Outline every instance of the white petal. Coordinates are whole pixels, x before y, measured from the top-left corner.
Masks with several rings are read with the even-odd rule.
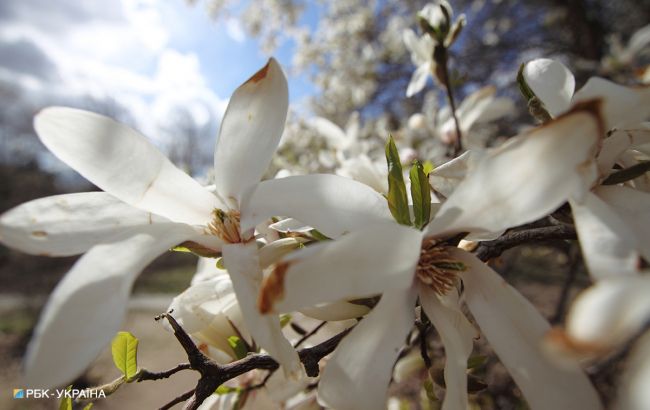
[[[378,304],[339,345],[333,355],[328,361],[320,381],[318,392],[320,401],[327,406],[340,410],[374,410],[386,408],[387,389],[392,373],[392,368],[409,332],[413,325],[416,293],[414,288],[386,292]]]
[[[336,174],[344,177],[353,179],[370,187],[381,194],[388,194],[387,170],[385,162],[381,163],[372,161],[365,153],[342,161],[340,167],[336,170]]]
[[[328,237],[338,237],[344,233],[359,229],[368,225],[392,220],[385,198],[369,187],[357,181],[334,175],[307,175],[271,180],[260,183],[244,203],[242,209],[242,230],[250,229],[262,221],[273,216],[285,216],[295,218],[306,224],[314,227]]]
[[[414,72],[410,81],[407,88],[406,95],[407,97],[411,97],[421,91],[425,86],[427,81],[427,77],[431,74],[431,63],[425,63],[418,66]]]
[[[173,221],[191,224],[205,224],[214,208],[220,206],[218,199],[189,176],[178,169],[156,148],[144,137],[130,128],[102,115],[75,109],[60,107],[52,107],[39,112],[34,121],[34,126],[41,140],[52,153],[98,187],[132,206],[166,217]]]
[[[306,225],[299,221],[295,219],[291,218],[286,218],[270,225],[268,227],[273,230],[284,233],[296,232],[299,233],[307,233],[313,229],[313,227]]]
[[[230,275],[239,304],[244,317],[244,322],[256,343],[268,352],[282,367],[285,374],[290,378],[299,378],[303,373],[302,367],[296,351],[282,333],[279,318],[273,315],[261,315],[256,306],[258,292],[262,278],[262,272],[260,268],[257,253],[257,248],[255,242],[246,245],[240,244],[227,245],[223,247],[223,253],[224,263]]]
[[[271,58],[266,65],[236,90],[231,98],[222,122],[215,150],[214,168],[216,188],[219,194],[232,205],[232,200],[241,203],[243,193],[259,182],[262,176],[267,169],[280,140],[285,124],[288,107],[288,89],[286,77],[275,59]]]
[[[620,385],[618,396],[619,403],[615,408],[622,410],[647,410],[650,406],[650,389],[647,388],[650,383],[650,333],[646,333],[636,344],[629,357],[626,361],[626,366]]]
[[[328,140],[332,147],[342,147],[346,142],[347,137],[343,130],[337,125],[325,118],[321,117],[317,117],[312,120],[311,124],[317,132]]]
[[[639,255],[632,231],[614,210],[596,195],[588,193],[583,202],[570,201],[581,248],[587,266],[592,277],[600,279],[610,276],[631,275],[638,273]]]
[[[346,235],[337,240],[309,246],[305,249],[292,254],[282,263],[278,265],[270,277],[266,278],[260,298],[260,307],[262,311],[270,311],[274,308],[280,312],[287,312],[328,302],[372,296],[391,289],[403,289],[411,286],[415,267],[419,259],[422,233],[411,228],[392,223],[376,225]]]
[[[129,293],[137,274],[156,257],[172,246],[184,240],[188,232],[178,225],[172,228],[162,226],[156,234],[137,234],[126,240],[113,244],[95,246],[79,260],[58,285],[50,297],[36,327],[26,355],[26,384],[45,388],[59,386],[79,376],[88,365],[106,346],[120,328],[126,312]]]
[[[338,321],[358,318],[366,315],[370,310],[368,306],[352,303],[345,301],[338,301],[336,302],[321,304],[313,307],[300,309],[300,312],[307,316],[320,320],[327,321]]]
[[[549,113],[554,117],[568,110],[575,87],[575,80],[572,74],[568,68],[558,61],[543,58],[531,61],[526,63],[523,73],[524,79],[529,87],[542,102]]]
[[[576,346],[583,346],[595,352],[601,352],[623,343],[640,330],[650,317],[650,301],[648,297],[650,290],[650,278],[646,276],[637,276],[633,277],[603,279],[579,295],[574,302],[567,317],[566,328],[567,334],[572,340]]]
[[[439,192],[446,197],[449,197],[459,184],[465,177],[469,169],[474,166],[482,154],[475,151],[466,151],[461,155],[439,166],[435,167],[433,171],[429,174],[429,181],[435,190]]]
[[[0,218],[0,241],[13,248],[32,254],[52,256],[68,256],[82,253],[100,243],[119,241],[138,232],[144,231],[153,226],[163,223],[172,224],[168,219],[132,207],[103,191],[52,196],[27,202],[3,214]]]
[[[634,126],[647,119],[650,114],[650,87],[625,87],[604,79],[596,77],[592,77],[587,82],[574,96],[573,103],[590,100],[596,98],[600,99],[602,103],[602,112],[605,130],[609,130],[615,128],[621,128],[627,126]]]
[[[588,378],[576,363],[568,361],[560,368],[543,353],[541,342],[544,336],[550,328],[549,324],[531,304],[497,274],[474,256],[459,249],[453,249],[450,254],[463,262],[469,268],[462,275],[466,291],[466,302],[477,323],[490,344],[521,390],[531,409],[602,409],[597,393]]]
[[[603,141],[603,145],[598,156],[598,166],[600,174],[603,178],[612,172],[612,168],[616,163],[619,158],[627,149],[650,143],[650,129],[646,128],[639,128],[635,129],[617,130],[609,137]]]
[[[602,134],[595,104],[582,106],[563,116],[516,138],[484,156],[471,171],[442,206],[437,216],[427,228],[429,233],[436,234],[462,231],[477,232],[483,231],[495,232],[535,220],[553,211],[569,198],[582,196],[596,180],[595,152]]]
[[[634,233],[630,239],[634,241],[635,247],[646,260],[650,260],[650,193],[645,192],[625,186],[600,186],[593,190],[597,196],[607,203],[609,207],[615,211],[629,229]]]
[[[468,409],[467,382],[467,361],[473,349],[473,340],[478,334],[457,306],[445,306],[438,298],[437,294],[431,288],[420,284],[420,301],[424,310],[442,339],[446,356],[444,373],[446,389],[442,410]]]

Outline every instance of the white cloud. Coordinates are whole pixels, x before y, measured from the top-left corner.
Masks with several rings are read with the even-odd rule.
[[[176,22],[165,20],[176,15],[168,10],[171,4],[149,0],[123,0],[119,2],[80,2],[76,0],[63,0],[55,2],[38,0],[38,7],[27,7],[26,2],[15,0],[0,4],[0,91],[7,88],[20,97],[14,102],[25,107],[12,107],[14,115],[29,116],[44,105],[61,104],[93,109],[114,115],[134,126],[159,143],[164,143],[160,127],[165,118],[169,118],[174,110],[187,109],[199,127],[217,123],[223,114],[227,101],[213,92],[202,72],[200,59],[195,53],[177,51],[171,45],[172,34],[170,27],[177,27]],[[31,132],[20,119],[13,128],[11,124],[3,124],[0,137],[25,135]],[[1,112],[8,109],[0,107],[0,114],[5,122],[11,121],[12,116]],[[180,1],[175,7],[186,7]]]

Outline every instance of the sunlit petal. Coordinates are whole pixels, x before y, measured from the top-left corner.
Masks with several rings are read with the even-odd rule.
[[[41,140],[52,153],[98,187],[132,206],[166,217],[173,221],[191,224],[203,224],[210,219],[210,214],[214,208],[221,206],[217,198],[189,176],[178,169],[156,148],[144,137],[132,129],[111,119],[95,113],[63,107],[52,107],[39,112],[34,121],[34,126]]]
[[[543,58],[531,61],[526,64],[523,71],[523,75],[527,84],[535,94],[542,102],[549,113],[554,117],[568,110],[575,87],[575,80],[573,75],[568,68],[558,61]]]
[[[262,311],[288,312],[302,308],[339,300],[361,298],[375,295],[387,290],[408,288],[412,284],[415,267],[419,258],[421,242],[421,232],[392,223],[376,225],[346,235],[337,240],[310,246],[303,250],[295,252],[278,265],[273,272],[265,281],[260,298],[260,307]]]
[[[295,218],[304,223],[317,229],[328,237],[337,237],[346,232],[350,232],[373,224],[392,220],[385,197],[364,184],[347,178],[333,175],[307,175],[271,180],[260,183],[242,207],[242,228],[246,230],[273,216],[283,216]]]
[[[268,63],[235,91],[231,98],[222,122],[215,150],[214,169],[216,189],[223,199],[227,201],[231,207],[241,203],[243,193],[259,182],[263,174],[267,169],[279,142],[284,128],[288,107],[288,89],[286,77],[275,59],[271,58]]]
[[[58,285],[50,297],[36,327],[26,355],[26,383],[31,386],[38,386],[44,388],[59,386],[79,376],[88,365],[106,346],[120,328],[126,312],[129,293],[137,274],[156,257],[172,246],[184,240],[192,231],[182,225],[172,226],[160,226],[156,234],[138,234],[115,244],[96,245],[79,260]]]

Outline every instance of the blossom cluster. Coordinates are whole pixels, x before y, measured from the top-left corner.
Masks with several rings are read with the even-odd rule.
[[[273,58],[233,93],[221,125],[214,153],[214,184],[205,187],[177,168],[141,134],[102,115],[57,106],[39,112],[33,124],[42,142],[54,154],[103,191],[46,197],[19,206],[0,216],[0,240],[8,246],[36,255],[63,256],[84,254],[54,290],[35,329],[26,357],[26,383],[46,388],[68,382],[81,374],[121,327],[133,282],[145,266],[168,249],[182,249],[200,256],[199,267],[190,287],[171,302],[170,312],[206,355],[223,364],[242,358],[229,340],[235,335],[250,352],[264,350],[282,366],[269,382],[281,386],[249,401],[247,407],[306,408],[374,409],[385,408],[391,379],[395,379],[418,324],[429,323],[437,330],[445,352],[443,409],[465,409],[469,407],[468,366],[476,339],[485,337],[533,409],[602,409],[600,398],[580,362],[608,355],[641,330],[649,318],[647,263],[650,259],[650,182],[647,171],[650,148],[650,89],[623,87],[602,78],[592,78],[576,93],[574,76],[558,60],[536,59],[521,66],[519,82],[532,110],[542,122],[490,149],[470,137],[472,127],[510,113],[513,102],[497,96],[491,86],[478,90],[453,109],[417,114],[408,119],[409,129],[397,142],[390,137],[384,145],[362,137],[359,114],[353,114],[344,130],[325,118],[315,118],[306,129],[327,146],[318,159],[331,173],[299,175],[286,169],[275,179],[262,180],[281,141],[289,108],[287,79]],[[506,231],[544,218],[568,203],[593,285],[576,298],[564,328],[552,328],[540,312],[501,276],[472,253],[475,243],[500,237]],[[451,45],[463,25],[463,16],[453,21],[450,5],[443,1],[428,5],[420,15],[422,36],[408,29],[402,37],[417,67],[405,95],[421,91],[429,76],[442,80],[435,49]],[[329,322],[329,332],[350,331],[326,360],[317,379],[308,377],[284,322],[286,317],[310,317]],[[650,405],[644,386],[650,367],[647,337],[639,342],[619,396],[621,408],[640,409]],[[448,162],[440,163],[439,147],[462,140],[465,152]],[[230,406],[238,392],[211,396],[205,405]],[[264,376],[258,370],[232,383],[253,384]]]

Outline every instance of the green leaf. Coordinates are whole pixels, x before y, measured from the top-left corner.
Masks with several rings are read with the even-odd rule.
[[[395,220],[400,224],[409,226],[411,225],[406,187],[404,182],[402,169],[399,155],[391,134],[386,145],[385,150],[388,168],[388,184],[389,188],[387,198],[390,211]]]
[[[414,215],[414,226],[420,230],[429,223],[431,208],[431,199],[429,182],[422,165],[419,161],[415,161],[410,171],[411,191],[411,197],[413,201]]]
[[[216,266],[218,269],[225,270],[225,267],[222,256],[216,259]]]
[[[113,360],[117,368],[121,370],[124,375],[127,382],[130,382],[137,372],[137,357],[138,339],[129,332],[118,332],[118,333],[112,342],[112,352]]]
[[[59,410],[72,410],[72,401],[71,397],[66,397],[64,396],[61,400],[59,404]],[[72,387],[72,385],[66,387],[66,391],[70,391]]]
[[[228,342],[234,353],[237,359],[241,359],[247,356],[248,350],[245,342],[236,336],[231,336],[228,338]]]
[[[92,403],[88,403],[83,409],[84,410],[90,410],[93,406],[94,403],[90,402]]]
[[[650,161],[644,161],[639,163],[628,168],[616,171],[609,175],[602,183],[604,185],[614,185],[626,182],[630,180],[634,179],[643,175],[650,170]]]
[[[536,97],[535,93],[531,90],[527,83],[523,74],[525,67],[526,63],[522,63],[518,71],[516,79],[520,91],[522,95],[523,95],[527,102],[531,100],[532,98]]]
[[[218,395],[230,394],[231,393],[239,393],[243,390],[242,389],[238,387],[232,387],[224,385],[220,385],[215,391],[214,393]]]
[[[427,176],[428,177],[429,175],[435,168],[434,164],[430,161],[428,160],[423,163],[423,170],[424,172]]]
[[[315,239],[319,241],[325,241],[330,240],[332,239],[328,237],[316,229],[311,229],[309,232],[310,235]]]
[[[473,356],[468,359],[467,364],[467,369],[473,369],[484,365],[486,362],[488,358],[486,355],[476,355],[478,356]]]
[[[292,318],[293,317],[289,314],[282,314],[280,317],[280,325],[282,328],[284,327],[291,322]]]

